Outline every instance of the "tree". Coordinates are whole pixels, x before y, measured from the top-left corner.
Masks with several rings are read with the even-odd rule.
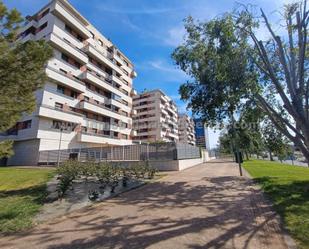
[[[271,36],[270,40],[262,41],[257,38],[257,28],[259,23],[247,9],[219,18],[214,19],[209,22],[196,24],[189,17],[185,24],[188,36],[184,44],[178,47],[173,53],[173,57],[179,67],[192,77],[193,81],[182,85],[180,91],[183,100],[187,100],[194,113],[200,113],[207,120],[221,122],[226,116],[226,112],[230,106],[236,106],[236,110],[240,108],[245,99],[251,99],[266,113],[275,127],[299,148],[309,163],[309,77],[307,37],[308,18],[307,1],[285,6],[286,38],[276,35],[265,13],[261,10],[262,19]],[[251,44],[247,39],[251,38]],[[230,48],[226,43],[230,43]],[[285,111],[285,115],[280,114]]]
[[[265,146],[269,154],[270,160],[273,161],[273,154],[275,154],[281,160],[289,155],[290,151],[290,146],[289,146],[287,138],[278,130],[270,120],[265,120],[264,123],[262,130],[263,138]]]
[[[242,100],[247,99],[250,94],[250,89],[256,88],[256,76],[253,68],[249,68],[248,57],[248,48],[247,35],[243,33],[237,32],[234,26],[232,15],[228,14],[221,18],[217,18],[206,23],[201,23],[195,24],[192,17],[188,17],[185,21],[185,27],[187,31],[187,38],[186,42],[175,50],[172,55],[177,65],[190,76],[193,80],[181,86],[179,91],[183,100],[189,101],[188,105],[194,113],[200,116],[209,126],[213,126],[218,122],[222,124],[227,118],[232,122],[235,117],[234,114],[240,110],[242,106]]]
[[[271,39],[265,42],[258,40],[254,29],[248,20],[252,20],[252,14],[247,10],[240,12],[237,24],[238,28],[249,34],[254,44],[254,52],[258,58],[252,61],[256,66],[262,79],[267,81],[265,85],[273,91],[272,98],[260,92],[254,93],[259,105],[268,116],[277,129],[298,147],[302,152],[306,158],[309,166],[309,93],[308,56],[307,37],[309,17],[309,12],[307,9],[307,0],[302,2],[286,5],[284,14],[286,33],[286,38],[276,34],[273,28],[263,10],[261,8],[261,15],[266,27],[271,35]],[[279,99],[275,106],[273,102],[274,97]],[[286,115],[280,115],[284,111]]]
[[[32,113],[35,109],[36,104],[34,92],[42,87],[46,79],[45,69],[44,67],[48,60],[52,55],[52,48],[44,41],[29,41],[25,43],[18,42],[17,36],[17,32],[23,21],[21,15],[16,9],[8,10],[4,4],[0,1],[0,88],[0,132],[3,132],[12,127],[23,115]],[[9,148],[12,143],[8,142],[0,142],[0,158],[11,154]]]

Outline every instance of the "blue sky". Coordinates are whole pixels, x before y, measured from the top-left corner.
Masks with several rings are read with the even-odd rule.
[[[100,31],[107,37],[129,57],[134,64],[138,75],[134,82],[134,87],[139,91],[146,89],[160,88],[175,100],[178,105],[181,112],[186,112],[186,104],[181,101],[178,94],[178,88],[187,78],[185,74],[176,68],[171,59],[171,53],[181,42],[184,36],[183,19],[189,15],[200,20],[208,20],[227,11],[233,10],[236,1],[231,0],[159,0],[155,1],[145,0],[70,0],[69,2]],[[10,8],[16,7],[25,16],[34,13],[46,4],[49,0],[2,0]],[[237,1],[246,4],[251,3],[261,7],[269,14],[274,15],[274,11],[284,3],[289,2],[289,0],[254,0],[250,1],[246,0],[241,1]],[[218,133],[210,132],[210,143],[212,147],[216,144]],[[265,30],[261,30],[262,36]]]

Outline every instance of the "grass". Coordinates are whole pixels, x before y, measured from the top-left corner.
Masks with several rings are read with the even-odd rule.
[[[261,185],[263,190],[271,199],[277,212],[281,215],[285,226],[298,244],[299,248],[309,249],[309,168],[288,165],[275,162],[256,160],[251,161],[247,161],[244,163],[244,167],[257,182]]]
[[[25,169],[10,167],[12,168],[0,168],[0,233],[9,233],[24,230],[32,226],[32,219],[38,212],[43,203],[44,199],[46,196],[46,183],[54,174],[54,169],[37,169],[23,168]]]

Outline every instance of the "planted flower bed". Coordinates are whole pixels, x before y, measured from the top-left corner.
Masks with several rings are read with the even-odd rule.
[[[127,188],[132,182],[135,186],[139,182],[141,182],[146,179],[153,179],[157,170],[149,166],[148,162],[138,162],[135,166],[125,167],[106,162],[102,163],[89,162],[85,163],[71,160],[64,163],[57,168],[59,182],[57,188],[58,195],[60,199],[64,197],[67,191],[74,189],[74,183],[87,183],[91,182],[92,189],[89,190],[88,195],[89,200],[94,201],[98,199],[102,196],[106,196],[106,192],[114,195],[116,188]]]
[[[36,221],[40,222],[52,219],[66,214],[70,212],[90,205],[94,202],[101,201],[142,185],[151,179],[155,177],[156,171],[155,169],[149,166],[147,162],[137,162],[134,166],[126,167],[121,166],[114,163],[110,163],[106,162],[102,163],[88,162],[84,163],[70,160],[72,161],[66,161],[57,168],[57,177],[47,185],[49,194],[47,198],[48,202],[43,207],[41,211],[36,217]]]

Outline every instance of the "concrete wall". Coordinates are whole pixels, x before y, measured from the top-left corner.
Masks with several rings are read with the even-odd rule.
[[[18,141],[14,142],[13,148],[15,154],[7,160],[7,165],[17,166],[24,165],[37,165],[39,146],[39,139],[31,139],[33,140]]]
[[[204,158],[199,158],[195,159],[175,160],[165,160],[149,161],[149,165],[155,168],[160,171],[180,171],[206,162]],[[125,161],[121,162],[115,162],[115,164],[120,164],[124,166],[130,166],[138,163],[138,161]]]

